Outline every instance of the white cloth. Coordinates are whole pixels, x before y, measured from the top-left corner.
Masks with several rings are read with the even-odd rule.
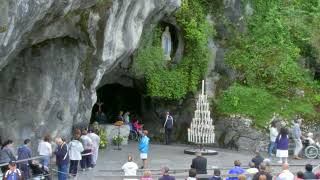
[[[278,133],[277,128],[273,127],[271,127],[270,130],[270,140],[271,142],[275,142],[278,135]]]
[[[92,150],[92,146],[93,144],[91,138],[87,135],[82,135],[81,138],[80,137],[82,143],[85,150],[90,150],[88,149]]]
[[[288,150],[281,150],[277,149],[276,153],[276,157],[282,157],[280,158],[287,157],[288,157]]]
[[[73,140],[68,144],[69,152],[69,156],[70,160],[81,160],[82,158],[81,152],[85,151],[84,150],[83,146],[81,142],[77,140]]]
[[[256,168],[250,168],[245,171],[249,174],[255,174],[260,171]]]
[[[123,175],[128,176],[136,176],[136,173],[138,169],[138,165],[136,163],[132,162],[128,162],[124,164],[121,169],[123,170],[125,174]],[[125,179],[128,180],[130,179]]]
[[[44,156],[51,156],[52,154],[52,147],[50,143],[48,142],[42,141],[39,143],[38,150],[39,155]]]
[[[194,177],[188,177],[187,180],[198,180]]]
[[[283,170],[276,178],[276,180],[294,180],[294,175],[288,170]]]
[[[140,158],[143,159],[147,159],[148,156],[147,153],[140,153]]]
[[[95,164],[96,164],[98,157],[99,148],[100,142],[100,138],[97,134],[93,133],[89,133],[88,136],[92,141],[92,163]]]

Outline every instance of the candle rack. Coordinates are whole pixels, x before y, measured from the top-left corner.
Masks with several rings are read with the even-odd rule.
[[[213,144],[215,140],[215,137],[213,121],[211,118],[210,113],[209,107],[210,109],[209,103],[207,99],[207,95],[205,95],[204,88],[204,79],[202,82],[202,93],[200,94],[196,103],[196,109],[194,115],[194,116],[190,125],[190,128],[188,128],[188,142],[194,144],[198,147],[191,149],[185,150],[186,155],[187,154],[193,154],[197,151],[203,152],[201,153],[205,155],[217,154],[217,152],[213,150],[205,149],[205,145]]]

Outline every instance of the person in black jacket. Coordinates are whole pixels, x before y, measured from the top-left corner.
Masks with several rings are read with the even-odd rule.
[[[68,172],[69,157],[68,146],[62,139],[61,137],[57,137],[56,140],[57,148],[55,152],[56,158],[56,164],[58,168],[58,180],[67,180]]]
[[[166,145],[169,145],[171,142],[171,135],[173,127],[173,117],[169,114],[171,113],[167,112],[166,117],[165,124],[164,122],[165,134],[165,141]]]
[[[203,157],[202,156],[201,152],[197,151],[199,152],[196,152],[196,155],[197,157],[193,159],[192,160],[191,168],[197,169],[196,170],[197,174],[207,174],[207,159]],[[201,178],[198,180],[204,180],[208,178],[206,178]]]
[[[263,158],[258,150],[256,150],[256,156],[251,159],[253,160],[251,160],[255,165],[256,168],[259,169],[261,163],[263,162],[264,158]]]

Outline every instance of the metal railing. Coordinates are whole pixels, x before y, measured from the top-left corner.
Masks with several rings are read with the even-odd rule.
[[[123,174],[123,170],[118,169],[116,170],[112,170],[105,169],[101,170],[97,170],[98,174],[94,174],[93,170],[91,175],[95,178],[93,179],[112,179],[116,180],[125,178],[126,179],[138,179],[143,176],[142,175],[132,176],[124,176]],[[176,177],[176,179],[183,179],[187,177],[189,169],[171,169],[170,172],[171,175]],[[138,175],[139,174],[143,174],[143,171],[147,170],[152,172],[152,177],[154,178],[158,178],[162,176],[161,173],[161,169],[141,169],[137,170]],[[50,176],[51,180],[57,174],[55,173],[60,173],[64,174],[68,176],[70,175],[69,173],[61,172],[54,168],[49,167],[49,174],[41,175],[39,176]],[[214,169],[218,169],[222,171],[225,171],[230,169],[234,167],[220,167],[212,166],[211,168],[207,168],[208,171],[213,171]],[[14,161],[17,163],[25,162],[27,161],[40,159],[44,156],[37,156],[26,159]],[[198,177],[196,178],[208,178],[213,176],[209,174],[200,174],[196,176]],[[239,175],[226,174],[223,174],[220,176],[224,178],[227,177],[235,177]],[[291,167],[303,167],[306,165],[304,164],[292,164]],[[320,169],[320,164],[314,164],[314,169]],[[274,167],[279,167],[282,165],[280,164],[275,164],[271,166]],[[8,163],[1,163],[0,167],[8,165]],[[274,175],[277,175],[277,172],[273,172],[270,174]],[[113,174],[112,175],[108,174],[99,174],[101,173],[111,173]],[[245,174],[243,175],[250,176],[254,176],[251,174]],[[82,177],[81,173],[77,175]],[[246,169],[249,167],[243,167],[242,168]],[[113,175],[115,173],[118,173],[115,175]],[[51,165],[51,160],[50,163]],[[292,172],[295,173],[297,172]]]

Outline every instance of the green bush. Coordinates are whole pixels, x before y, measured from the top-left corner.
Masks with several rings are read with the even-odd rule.
[[[299,114],[309,121],[319,118],[319,114],[314,107],[319,105],[319,83],[313,80],[312,73],[307,67],[315,67],[317,63],[313,60],[319,58],[319,54],[317,50],[317,40],[314,39],[314,35],[320,26],[320,1],[316,0],[312,0],[307,2],[299,0],[293,1],[282,1],[272,0],[268,1],[260,0],[252,0],[251,3],[254,9],[254,15],[244,18],[248,28],[244,33],[234,34],[234,38],[230,40],[232,42],[226,55],[226,60],[229,66],[236,70],[238,75],[235,84],[225,91],[220,95],[217,102],[218,110],[225,114],[240,114],[251,117],[255,120],[255,125],[262,127],[267,123],[275,112],[286,118],[290,119]],[[297,95],[297,91],[303,91],[305,96]]]
[[[144,75],[146,79],[147,92],[149,96],[158,97],[169,100],[178,100],[184,97],[189,92],[195,92],[201,79],[205,74],[207,70],[209,55],[209,51],[207,45],[209,36],[214,34],[213,27],[206,21],[204,8],[200,2],[201,1],[189,1],[185,0],[182,2],[182,6],[177,12],[176,16],[178,24],[183,30],[185,41],[185,52],[180,64],[174,67],[163,60],[163,52],[161,46],[161,34],[163,30],[159,27],[154,28],[153,32],[144,34],[140,43],[140,46],[134,57],[134,70],[136,75],[139,76]]]
[[[302,116],[308,120],[315,119],[316,112],[312,103],[306,99],[301,97],[301,98],[296,97],[292,99],[279,98],[271,93],[265,89],[260,88],[256,87],[247,87],[235,84],[223,93],[220,96],[217,101],[217,110],[227,115],[238,114],[249,117],[254,120],[254,126],[261,128],[265,128],[268,124],[272,117],[274,113],[280,114],[283,118],[291,119],[298,115]]]

